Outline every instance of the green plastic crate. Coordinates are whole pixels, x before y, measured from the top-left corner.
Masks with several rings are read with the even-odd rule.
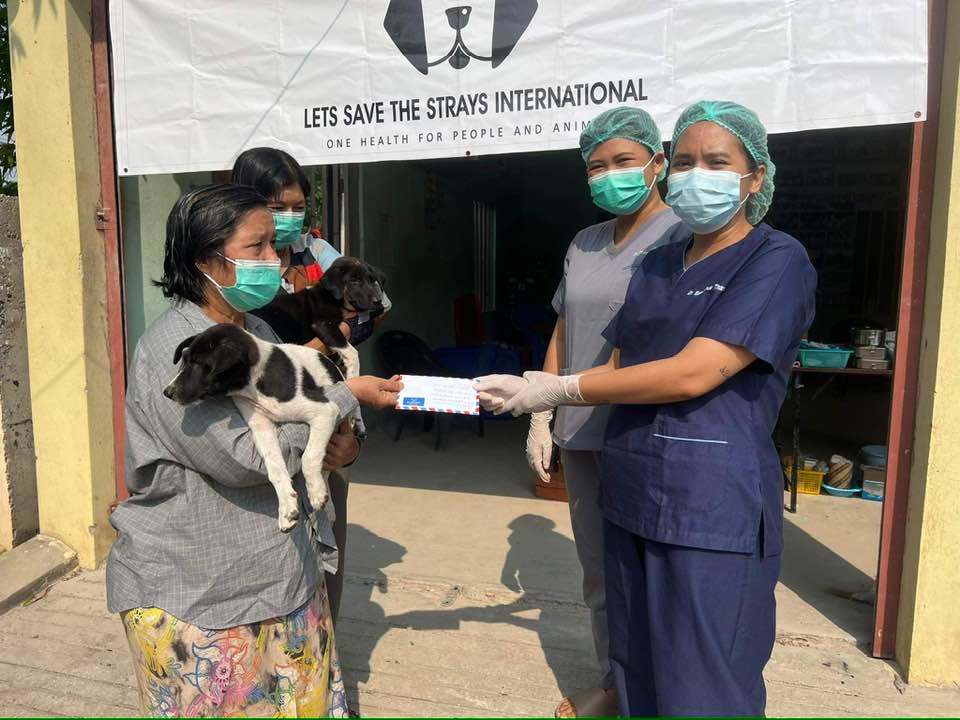
[[[802,367],[813,368],[839,369],[846,368],[855,351],[839,347],[827,349],[805,347],[801,346],[799,353],[799,359]]]

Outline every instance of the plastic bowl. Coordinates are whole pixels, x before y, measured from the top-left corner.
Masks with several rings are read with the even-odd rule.
[[[862,488],[856,487],[843,489],[839,488],[835,488],[824,483],[821,488],[830,495],[840,497],[851,497],[860,493]]]

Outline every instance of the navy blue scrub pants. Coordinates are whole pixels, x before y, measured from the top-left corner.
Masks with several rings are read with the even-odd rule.
[[[659,543],[642,538],[605,520],[607,608],[610,642],[610,661],[623,717],[654,716],[763,716],[767,697],[762,674],[775,642],[775,589],[780,567],[780,557],[719,552]]]

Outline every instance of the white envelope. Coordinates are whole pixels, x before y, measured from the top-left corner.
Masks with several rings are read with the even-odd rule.
[[[405,387],[399,394],[396,409],[400,410],[473,415],[479,415],[479,402],[476,392],[473,388],[474,381],[470,379],[405,375],[400,378]]]

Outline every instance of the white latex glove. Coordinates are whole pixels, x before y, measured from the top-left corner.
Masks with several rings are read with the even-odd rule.
[[[504,411],[500,410],[505,402],[527,387],[528,383],[523,377],[510,375],[489,375],[475,379],[474,388],[477,392],[481,406],[485,409],[500,414]]]
[[[530,425],[526,442],[526,456],[529,465],[542,481],[549,482],[550,478],[549,470],[552,458],[553,446],[550,424],[554,414],[552,410],[539,413],[532,413],[530,421]]]
[[[579,375],[560,376],[538,371],[527,371],[523,376],[528,385],[508,400],[497,410],[496,414],[510,412],[515,416],[528,413],[542,412],[559,406],[583,401],[579,388]]]

